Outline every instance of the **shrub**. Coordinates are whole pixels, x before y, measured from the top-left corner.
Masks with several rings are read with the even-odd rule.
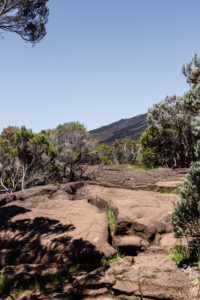
[[[53,130],[47,132],[50,140],[54,143],[57,153],[57,163],[62,171],[62,179],[67,179],[70,181],[74,181],[78,179],[83,177],[85,170],[86,172],[87,166],[91,160],[92,152],[94,143],[92,141],[85,127],[81,124],[77,122],[71,122],[69,123],[65,123],[61,125],[57,126],[57,128]]]
[[[34,183],[41,183],[45,178],[49,176],[49,167],[52,161],[56,154],[55,150],[53,145],[44,134],[34,134],[32,130],[26,129],[24,126],[20,128],[9,127],[3,130],[2,134],[0,136],[0,182],[1,188],[5,191],[13,191],[23,189],[30,185]]]
[[[181,197],[174,205],[174,210],[171,216],[171,222],[174,228],[174,232],[176,236],[182,237],[183,236],[187,238],[190,242],[191,248],[198,248],[200,245],[200,142],[198,140],[195,153],[197,161],[192,163],[188,173],[187,178],[184,182],[182,187],[180,189],[180,193]],[[199,126],[200,122],[200,118],[196,118],[195,134],[199,139],[200,133],[200,128]]]
[[[133,164],[137,161],[136,160],[139,150],[139,145],[136,141],[132,140],[129,138],[125,138],[123,139],[116,139],[114,143],[113,143],[111,147],[112,149],[112,157],[113,163],[118,164]]]

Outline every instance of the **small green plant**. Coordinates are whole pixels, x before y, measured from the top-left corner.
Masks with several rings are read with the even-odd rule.
[[[45,276],[34,279],[27,283],[23,285],[23,283],[20,285],[14,288],[14,281],[1,278],[0,279],[0,295],[5,294],[9,294],[9,293],[16,297],[17,297],[23,293],[29,291],[45,288],[48,284],[53,285],[63,284],[67,282],[68,282],[69,277],[68,276],[64,276],[59,273],[55,272],[51,272],[45,275]]]
[[[75,264],[77,265],[71,265],[69,269],[70,272],[74,272],[79,270],[81,266],[80,264]]]
[[[169,255],[172,260],[178,265],[179,265],[182,260],[185,259],[189,259],[190,255],[190,253],[189,249],[185,246],[181,245],[183,244],[181,242],[180,245],[174,247],[172,250],[171,254]]]
[[[10,291],[11,287],[11,281],[9,280],[5,280],[7,279],[0,278],[0,295],[6,293],[8,293]]]
[[[102,265],[106,265],[116,261],[125,257],[125,254],[120,253],[119,248],[117,247],[115,247],[116,252],[114,256],[112,258],[108,259],[102,258],[101,263]]]
[[[11,290],[11,294],[15,296],[16,297],[18,297],[22,294],[26,292],[31,290],[32,289],[28,289],[22,286],[19,287]]]
[[[197,264],[197,280],[199,286],[200,284],[200,248],[198,248],[197,252],[196,250]]]
[[[175,188],[169,193],[179,195],[180,191],[179,193],[179,188]]]
[[[136,171],[151,171],[160,170],[163,168],[159,167],[150,167],[140,164],[133,165],[129,164],[125,164],[122,166],[124,166],[131,170]]]
[[[161,190],[158,189],[154,190],[154,191],[158,193],[159,193],[163,194],[161,193],[174,194],[179,195],[179,188],[175,188],[171,190],[165,190],[167,189]]]
[[[120,253],[120,252],[118,247],[115,247],[116,251],[116,253],[112,258],[108,259],[108,263],[112,263],[112,262],[116,261],[125,257],[125,254]]]
[[[111,207],[106,211],[107,219],[108,217],[109,226],[111,233],[113,233],[115,228],[116,220],[116,215],[113,208]]]

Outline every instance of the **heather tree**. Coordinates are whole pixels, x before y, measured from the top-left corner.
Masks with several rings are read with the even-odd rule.
[[[200,241],[200,139],[200,117],[196,117],[194,124],[194,133],[198,139],[198,141],[195,149],[195,153],[197,160],[192,163],[188,175],[187,173],[187,178],[184,182],[182,187],[180,191],[181,198],[176,202],[174,206],[174,210],[171,217],[171,222],[174,228],[174,232],[176,236],[181,237],[185,237],[188,239],[192,238],[196,240]]]
[[[190,63],[183,67],[183,72],[186,77],[188,82],[191,86],[189,90],[184,94],[183,99],[184,104],[188,111],[189,111],[195,116],[192,122],[193,134],[196,138],[197,142],[195,149],[195,153],[196,159],[191,165],[187,178],[184,183],[180,191],[181,198],[175,203],[174,210],[171,217],[171,222],[174,227],[174,232],[177,236],[181,237],[185,237],[189,240],[196,241],[192,244],[199,247],[200,241],[200,110],[200,95],[199,91],[200,83],[200,60],[196,54]]]
[[[199,113],[200,107],[200,60],[196,54],[190,63],[183,67],[183,74],[187,77],[187,81],[190,85],[190,89],[181,97],[174,96],[165,98],[164,100],[159,103],[154,105],[148,112],[147,121],[149,123],[149,127],[141,138],[140,140],[143,150],[143,161],[150,164],[155,164],[170,167],[188,167],[193,160],[195,160],[194,147],[197,141],[197,137],[195,136],[193,124],[196,117]]]
[[[48,138],[43,134],[35,134],[30,130],[26,129],[24,126],[19,129],[19,128],[8,127],[7,129],[4,129],[0,137],[0,178],[1,188],[6,191],[13,191],[17,190],[22,189],[22,190],[34,183],[38,183],[42,182],[45,178],[49,176],[50,168],[56,153],[53,144],[49,142]]]
[[[99,141],[92,138],[91,137],[91,141],[93,142],[92,148],[91,146],[90,157],[90,164],[92,165],[96,165],[100,164],[107,165],[112,163],[112,147],[106,144],[102,143],[99,142]]]
[[[85,127],[81,124],[77,122],[73,122],[69,123],[65,123],[61,125],[57,126],[57,128],[48,132],[49,138],[54,144],[56,148],[57,152],[57,163],[61,166],[62,172],[62,177],[73,181],[78,178],[82,178],[87,168],[87,166],[91,160],[91,156],[94,143],[91,139]]]
[[[48,20],[48,15],[49,13],[47,5],[47,0],[0,0],[0,30],[9,32],[13,32],[21,36],[21,38],[34,44],[38,42],[45,36],[46,32],[45,26]]]
[[[0,190],[8,192],[17,190],[20,184],[21,174],[20,169],[19,162],[13,151],[10,141],[1,137],[0,138]]]
[[[138,154],[139,146],[137,142],[129,138],[125,138],[123,139],[116,139],[114,143],[113,143],[111,147],[112,149],[112,157],[113,163],[120,164],[134,164],[136,160]]]

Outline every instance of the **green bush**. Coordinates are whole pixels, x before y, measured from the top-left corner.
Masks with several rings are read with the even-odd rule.
[[[144,165],[149,168],[155,167],[157,163],[155,159],[155,153],[148,147],[147,147],[142,154],[142,158],[141,160]]]

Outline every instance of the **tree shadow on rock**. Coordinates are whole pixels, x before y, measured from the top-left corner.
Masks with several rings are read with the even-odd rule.
[[[20,214],[24,214],[25,213],[30,212],[30,210],[20,206],[15,205],[11,205],[11,206],[4,207],[0,207],[0,228],[5,228],[10,220],[14,217]]]
[[[52,236],[57,235],[64,234],[75,229],[73,224],[62,225],[58,220],[41,217],[37,217],[33,219],[11,220],[14,217],[19,214],[21,214],[31,211],[19,206],[13,205],[6,207],[0,208],[1,223],[0,240],[0,266],[4,267],[3,266],[7,264],[16,265],[20,263],[52,263],[57,262],[57,253],[58,249],[51,247],[51,242]],[[70,244],[71,237],[67,235],[66,242]],[[44,243],[44,239],[48,241]]]
[[[94,269],[95,267],[100,265],[102,254],[89,242],[81,238],[77,239],[73,239],[71,233],[76,227],[72,224],[66,224],[68,225],[61,224],[59,220],[47,218],[48,217],[37,217],[33,219],[26,218],[18,220],[12,220],[12,218],[19,214],[22,214],[31,211],[19,206],[14,205],[0,208],[1,223],[0,240],[0,267],[10,264],[11,265],[26,264],[24,263],[35,264],[33,263],[41,264],[58,263],[56,264],[65,265],[80,264],[88,269]]]
[[[65,256],[66,257],[74,264],[78,264],[80,265],[80,269],[88,270],[93,270],[101,265],[101,261],[103,254],[98,251],[94,245],[87,241],[81,238],[72,240],[69,244],[68,237],[61,237],[59,238],[55,238],[53,241],[55,248],[59,248],[61,245],[64,246],[64,250]]]

